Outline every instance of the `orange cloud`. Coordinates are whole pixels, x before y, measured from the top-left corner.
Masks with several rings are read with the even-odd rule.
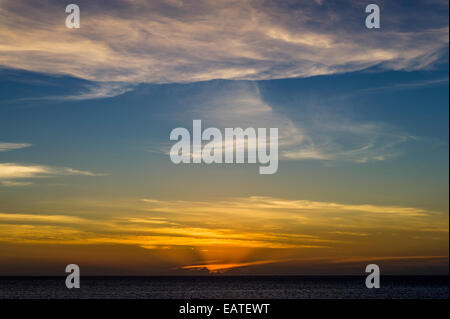
[[[283,260],[263,260],[261,261],[257,261],[237,263],[226,263],[228,264],[213,263],[198,265],[181,266],[180,268],[182,269],[195,270],[201,270],[206,269],[211,273],[222,273],[226,271],[234,268],[238,268],[259,265],[283,262]]]

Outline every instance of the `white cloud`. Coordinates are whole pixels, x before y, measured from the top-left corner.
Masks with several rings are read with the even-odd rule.
[[[255,0],[138,1],[132,0],[121,0],[111,3],[80,2],[82,20],[80,29],[68,30],[64,24],[65,14],[59,2],[51,0],[41,2],[39,11],[31,1],[3,0],[0,9],[0,64],[5,67],[16,68],[40,72],[65,74],[96,81],[168,83],[204,81],[214,79],[246,79],[250,80],[300,77],[356,71],[376,65],[392,70],[407,70],[428,69],[441,58],[448,46],[448,16],[438,3],[426,7],[435,9],[424,23],[422,13],[395,7],[383,12],[383,23],[381,32],[368,32],[363,23],[365,2],[351,1],[340,5],[315,1],[273,3]],[[404,21],[415,27],[406,28]]]
[[[187,108],[182,114],[180,120],[189,119],[202,119],[202,129],[209,127],[215,127],[223,129],[227,127],[256,128],[278,128],[279,134],[279,150],[280,158],[286,160],[320,160],[324,161],[364,163],[382,161],[394,158],[402,154],[400,146],[407,141],[414,140],[414,137],[387,125],[373,122],[361,122],[345,118],[336,114],[321,114],[317,118],[317,112],[311,114],[302,111],[301,105],[296,106],[299,119],[294,119],[273,107],[263,100],[257,83],[236,82],[227,86],[225,90],[216,89],[213,94],[208,92],[202,95],[200,104],[192,108]],[[193,125],[191,120],[185,123],[185,127],[189,128]],[[225,141],[225,146],[233,147],[233,143]],[[163,152],[168,154],[166,147]]]
[[[71,168],[31,164],[7,163],[0,163],[0,185],[7,187],[22,186],[26,186],[32,183],[28,181],[23,181],[23,179],[28,179],[71,175],[92,176],[104,176],[104,174],[99,174],[88,171],[79,170]],[[2,151],[15,150],[31,146],[29,143],[8,143],[2,142],[0,145],[0,152]]]
[[[0,142],[0,152],[19,149],[29,147],[31,146],[31,144],[25,143],[10,143]]]
[[[114,83],[102,82],[98,82],[88,86],[83,90],[73,95],[51,96],[35,98],[30,98],[33,100],[39,99],[40,100],[48,100],[71,101],[77,101],[94,99],[98,99],[109,98],[121,95],[128,92],[132,90],[132,86],[128,84],[124,83]]]
[[[148,210],[157,212],[161,211],[174,213],[178,212],[186,214],[197,212],[197,213],[212,212],[218,213],[241,214],[244,210],[261,212],[261,210],[267,211],[271,217],[277,216],[281,219],[282,215],[278,210],[284,211],[289,216],[298,212],[306,213],[332,213],[357,212],[375,214],[383,214],[405,216],[427,216],[436,212],[420,208],[396,206],[392,206],[365,204],[350,204],[304,200],[291,200],[283,198],[277,198],[265,196],[252,196],[243,198],[235,198],[223,201],[209,202],[183,201],[163,201],[151,199],[143,199],[149,206]]]
[[[28,179],[61,176],[73,175],[92,176],[105,176],[102,174],[98,174],[87,171],[78,170],[70,168],[53,167],[49,166],[37,165],[28,165],[13,163],[0,163],[0,184],[4,186],[25,186],[31,184],[30,182],[26,181],[24,182],[15,180]]]
[[[360,163],[382,161],[402,155],[400,145],[416,138],[387,125],[376,123],[364,123],[338,118],[332,121],[328,120],[318,121],[311,121],[308,127],[309,135],[304,143],[299,146],[291,147],[282,151],[281,154],[284,158],[293,160],[308,159],[313,159],[333,161],[346,161]]]

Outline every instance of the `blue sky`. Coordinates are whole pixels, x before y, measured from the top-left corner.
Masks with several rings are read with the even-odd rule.
[[[3,140],[13,143],[31,143],[31,147],[2,153],[3,161],[36,163],[54,166],[70,167],[112,176],[95,179],[114,179],[114,171],[119,169],[125,176],[128,170],[145,173],[152,171],[154,161],[169,170],[171,164],[166,162],[164,151],[169,145],[168,137],[172,129],[179,126],[192,127],[192,119],[202,116],[194,109],[221,96],[246,91],[249,86],[258,87],[261,100],[273,107],[275,120],[286,115],[293,123],[318,135],[317,143],[321,143],[322,135],[328,134],[329,128],[314,129],[318,122],[333,123],[344,121],[342,125],[349,128],[357,124],[362,131],[358,134],[347,131],[336,141],[325,141],[331,149],[323,152],[340,152],[334,148],[354,149],[376,138],[374,150],[346,157],[284,159],[280,165],[280,176],[303,166],[310,167],[319,173],[325,169],[337,172],[356,168],[373,177],[381,167],[393,170],[397,183],[405,182],[411,188],[421,190],[439,183],[441,191],[445,191],[446,176],[445,172],[448,155],[448,98],[446,64],[438,70],[409,72],[370,70],[347,74],[307,78],[249,82],[212,81],[188,84],[138,84],[130,91],[116,97],[81,100],[64,100],[64,96],[77,96],[93,83],[64,76],[50,76],[10,70],[3,71],[1,120]],[[254,170],[249,168],[250,179],[257,179]],[[207,122],[217,123],[217,118],[203,118]],[[413,180],[420,180],[422,185],[411,186]],[[385,155],[387,159],[377,161],[376,156]],[[366,156],[368,163],[356,163]],[[445,201],[438,204],[445,209]],[[152,179],[141,182],[152,184]],[[230,166],[227,171],[233,172],[234,168]],[[314,178],[309,167],[308,174]],[[323,181],[332,179],[331,175]]]

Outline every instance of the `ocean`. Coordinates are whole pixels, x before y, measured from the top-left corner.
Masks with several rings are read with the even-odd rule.
[[[443,299],[449,297],[449,276],[382,276],[380,289],[368,289],[365,285],[365,277],[353,276],[227,276],[203,276],[201,277],[81,277],[81,287],[77,289],[67,289],[65,285],[65,277],[0,277],[0,299],[131,299],[283,299],[420,299]]]

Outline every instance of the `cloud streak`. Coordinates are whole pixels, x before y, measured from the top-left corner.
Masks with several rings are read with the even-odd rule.
[[[109,98],[115,97],[124,94],[133,90],[133,88],[129,84],[123,83],[96,82],[92,84],[88,85],[82,90],[76,93],[78,94],[66,95],[45,96],[41,97],[31,98],[16,99],[19,101],[39,100],[62,101],[78,101]]]
[[[301,105],[296,105],[299,116],[294,119],[263,100],[258,84],[251,82],[235,82],[219,89],[216,88],[212,94],[208,92],[201,95],[200,103],[182,111],[183,117],[179,120],[184,122],[186,118],[191,119],[202,119],[202,128],[215,127],[223,129],[228,127],[253,128],[278,128],[279,139],[278,143],[280,159],[287,160],[318,160],[329,163],[347,162],[358,163],[380,162],[398,157],[402,154],[402,144],[417,138],[386,124],[374,122],[364,122],[346,118],[334,113],[332,107],[325,112],[312,113],[303,110]],[[233,141],[225,139],[225,143],[219,142],[218,147],[233,148]],[[169,147],[163,147],[162,152],[169,155]],[[192,120],[185,123],[185,127],[192,127]]]
[[[225,272],[230,269],[246,267],[276,263],[280,263],[286,260],[263,260],[261,261],[256,261],[236,263],[230,263],[220,264],[212,262],[207,264],[197,265],[193,265],[181,266],[180,269],[196,270],[200,270],[207,269],[211,273],[221,273]]]
[[[85,176],[104,176],[104,174],[99,174],[88,171],[77,170],[72,168],[55,167],[39,165],[29,165],[14,163],[0,163],[0,184],[4,186],[26,186],[32,183],[28,182],[16,181],[23,179],[30,179],[51,177],[76,175]]]
[[[222,272],[245,267],[259,267],[272,264],[282,265],[294,261],[305,263],[317,262],[344,263],[383,259],[407,259],[411,256],[417,256],[425,249],[430,249],[430,256],[421,255],[425,259],[435,256],[445,256],[445,245],[439,250],[435,246],[448,241],[448,229],[442,231],[442,225],[448,222],[447,214],[414,207],[365,204],[351,204],[292,199],[263,196],[198,201],[190,200],[165,200],[150,198],[135,201],[135,206],[125,205],[116,199],[101,205],[97,202],[94,209],[102,211],[111,207],[127,207],[117,214],[101,215],[92,214],[84,215],[65,213],[16,213],[0,212],[0,242],[38,246],[43,245],[121,245],[145,248],[149,253],[167,251],[161,255],[178,255],[174,269],[205,270],[212,272]],[[195,251],[195,259],[179,257],[180,249]],[[378,250],[387,245],[393,249]],[[397,242],[395,246],[389,245],[393,239]],[[85,210],[90,204],[82,202]],[[372,252],[371,257],[365,257],[368,251]]]
[[[252,196],[212,201],[161,200],[149,198],[140,201],[139,209],[132,214],[120,214],[116,216],[83,216],[55,214],[0,213],[0,224],[9,225],[17,225],[17,234],[13,231],[14,227],[7,233],[2,233],[0,240],[20,240],[23,228],[32,228],[37,235],[41,231],[33,226],[41,225],[79,233],[81,235],[65,239],[65,244],[106,244],[117,243],[135,245],[151,249],[158,246],[234,246],[254,248],[287,248],[323,249],[345,245],[349,243],[344,237],[372,237],[381,231],[385,231],[386,224],[392,224],[388,231],[408,233],[408,232],[430,234],[437,220],[445,218],[445,214],[414,207],[374,205],[370,204],[349,204],[303,200],[295,200],[263,196]],[[41,235],[34,239],[30,231],[26,241],[38,243],[42,241]],[[332,225],[324,223],[325,219],[335,221]],[[45,243],[54,243],[53,238],[46,238]]]
[[[62,176],[78,175],[83,176],[103,176],[106,174],[100,174],[71,168],[61,167],[57,167],[42,165],[13,163],[7,162],[5,163],[0,163],[0,185],[5,187],[24,186],[30,185],[31,182],[21,180],[28,179]],[[0,152],[4,151],[15,150],[32,146],[28,143],[8,143],[2,142],[0,145]]]
[[[32,144],[24,143],[5,143],[0,142],[0,152],[1,152],[20,149],[30,147],[31,145]]]

